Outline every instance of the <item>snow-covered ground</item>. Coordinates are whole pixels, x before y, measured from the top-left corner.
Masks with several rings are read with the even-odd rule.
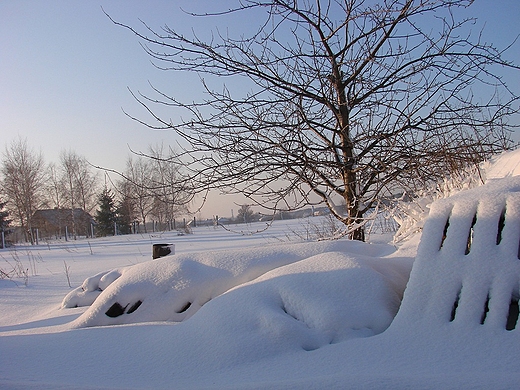
[[[418,235],[397,246],[387,243],[391,237],[372,236],[371,244],[348,241],[301,241],[309,231],[324,224],[320,217],[276,222],[267,231],[245,236],[214,227],[195,227],[191,235],[177,236],[174,232],[55,243],[0,251],[1,269],[10,269],[22,265],[28,277],[0,281],[0,389],[443,389],[517,389],[520,381],[517,359],[520,342],[520,329],[505,330],[510,301],[519,297],[520,178],[514,176],[435,203],[420,244]],[[508,155],[495,159],[493,178],[511,176],[519,160]],[[175,243],[175,254],[151,261],[152,243]],[[235,227],[252,231],[261,230],[262,223]]]

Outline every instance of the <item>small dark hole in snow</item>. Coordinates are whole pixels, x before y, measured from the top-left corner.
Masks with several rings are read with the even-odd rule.
[[[518,300],[512,300],[510,304],[508,316],[506,326],[506,330],[510,331],[515,329],[518,321],[520,309],[519,311],[519,304]]]
[[[459,298],[457,298],[454,303],[452,309],[450,317],[450,322],[454,321],[456,314],[456,313],[458,306]]]
[[[285,313],[291,317],[292,318],[298,321],[302,321],[301,320],[291,313],[289,312],[285,306],[286,305],[282,305],[282,307],[281,307],[284,312]]]
[[[179,314],[184,312],[188,310],[190,307],[192,303],[191,302],[187,302],[181,309],[176,312],[179,313]]]
[[[141,302],[143,301],[139,300],[135,303],[128,309],[127,314],[131,314],[132,313],[139,308],[139,306],[143,303]]]
[[[489,311],[489,294],[486,299],[483,312],[481,318],[480,323],[481,325],[484,324],[485,320],[486,320],[487,314]]]
[[[448,218],[445,225],[443,232],[443,234],[440,246],[441,249],[447,236],[447,232],[450,224],[449,218]]]
[[[498,224],[498,231],[497,233],[496,244],[499,245],[502,239],[502,232],[504,228],[505,224],[505,219],[506,209],[504,208],[500,216]]]
[[[477,219],[477,218],[476,214],[473,218],[471,226],[469,231],[466,248],[465,253],[465,255],[469,254],[471,249],[474,233],[474,227],[476,223]]]
[[[122,307],[118,302],[116,302],[107,310],[105,314],[109,317],[114,318],[120,316],[125,313],[124,312],[126,307]]]

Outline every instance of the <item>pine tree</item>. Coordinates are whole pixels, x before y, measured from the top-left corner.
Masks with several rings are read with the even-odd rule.
[[[116,212],[117,223],[118,229],[120,234],[128,234],[132,233],[133,209],[133,205],[130,198],[126,197],[121,201],[120,201],[117,207]]]
[[[1,202],[0,200],[0,235],[3,231],[4,236],[4,240],[1,240],[1,236],[0,239],[0,248],[4,249],[4,243],[7,236],[10,232],[9,228],[8,227],[12,221],[12,220],[8,219],[9,213],[5,208],[7,203],[8,202]]]
[[[114,196],[111,190],[105,187],[100,195],[99,194],[98,201],[99,208],[97,211],[96,218],[97,226],[96,228],[97,236],[105,236],[114,234],[114,227],[116,220],[116,214]]]

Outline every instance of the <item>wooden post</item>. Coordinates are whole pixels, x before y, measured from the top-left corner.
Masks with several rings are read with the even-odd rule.
[[[152,253],[152,258],[155,259],[166,256],[171,254],[175,254],[175,244],[153,244]]]

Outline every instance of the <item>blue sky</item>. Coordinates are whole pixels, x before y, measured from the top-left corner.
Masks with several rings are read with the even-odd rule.
[[[128,31],[113,24],[102,12],[102,8],[116,20],[135,26],[140,18],[154,28],[166,24],[182,30],[204,30],[211,26],[207,19],[192,19],[180,11],[180,6],[191,9],[225,6],[231,1],[136,1],[8,0],[0,0],[0,153],[16,137],[27,138],[29,145],[36,150],[41,150],[47,162],[58,161],[60,151],[70,149],[85,157],[94,164],[121,170],[130,153],[129,148],[146,151],[148,145],[158,143],[173,144],[175,140],[171,132],[153,131],[130,120],[121,109],[139,115],[141,111],[127,89],[149,91],[148,81],[175,93],[196,94],[199,87],[194,78],[187,75],[162,72],[154,68],[140,46],[137,38]],[[479,25],[486,24],[485,39],[501,47],[520,33],[520,0],[478,0],[466,13],[479,19]],[[508,57],[520,64],[520,43],[518,41]],[[510,78],[514,88],[519,91],[520,77],[518,73]],[[245,26],[252,21],[237,20],[235,22]]]

